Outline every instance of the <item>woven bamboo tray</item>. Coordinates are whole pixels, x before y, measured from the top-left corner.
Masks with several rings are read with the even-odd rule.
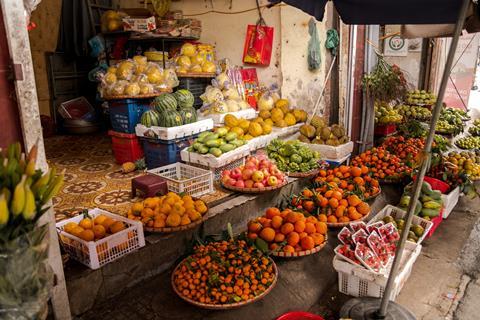
[[[277,282],[278,276],[278,269],[274,261],[269,256],[268,258],[272,262],[275,275],[274,280],[270,286],[263,293],[258,296],[254,298],[249,300],[236,303],[224,304],[211,304],[201,303],[186,297],[179,292],[174,282],[174,276],[177,270],[183,263],[186,259],[182,260],[173,271],[171,279],[171,285],[175,293],[182,299],[187,302],[200,308],[214,310],[226,310],[238,308],[255,302],[263,299],[266,295],[270,293],[275,286]]]
[[[364,221],[370,214],[370,213],[357,220],[341,223],[331,223],[327,222],[327,226],[330,228],[342,228],[348,226],[350,223],[355,222]]]
[[[191,229],[199,225],[204,222],[207,218],[208,212],[208,205],[204,202],[207,207],[207,211],[203,214],[202,218],[189,224],[181,226],[173,227],[166,227],[158,228],[150,227],[143,225],[144,231],[155,233],[170,233],[187,230]],[[195,197],[191,198],[195,201],[200,199]]]
[[[268,192],[279,189],[288,184],[288,180],[285,180],[284,183],[278,185],[274,187],[254,188],[242,188],[231,186],[224,185],[223,183],[221,184],[223,188],[233,191],[243,193],[253,193],[251,194]]]
[[[308,178],[316,176],[320,170],[318,167],[317,169],[311,170],[307,172],[289,172],[285,173],[290,177],[299,178]]]
[[[288,253],[281,251],[273,251],[271,254],[272,256],[286,258],[296,258],[311,255],[320,251],[326,246],[328,239],[328,235],[325,235],[325,239],[323,243],[314,248],[310,250],[299,251],[299,252]]]

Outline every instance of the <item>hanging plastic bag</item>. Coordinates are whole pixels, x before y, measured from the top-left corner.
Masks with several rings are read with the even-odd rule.
[[[312,17],[309,22],[309,29],[310,39],[308,45],[308,68],[310,71],[319,70],[321,62],[320,47],[320,43],[317,29],[315,21]]]

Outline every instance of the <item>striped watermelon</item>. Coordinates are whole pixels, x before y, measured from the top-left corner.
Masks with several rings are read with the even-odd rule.
[[[183,121],[183,124],[187,124],[196,122],[197,120],[197,115],[196,110],[192,107],[188,108],[183,108],[178,111],[182,117]]]
[[[162,113],[171,110],[176,110],[177,106],[177,101],[173,95],[168,93],[164,93],[154,99],[153,102],[154,107],[157,112]]]
[[[159,126],[164,127],[172,127],[179,126],[183,124],[183,120],[182,117],[178,111],[174,110],[170,110],[159,114],[160,115]]]
[[[156,126],[160,125],[159,124],[160,119],[160,115],[157,111],[153,110],[147,110],[149,111],[145,111],[142,115],[140,121],[141,124],[147,127]]]
[[[192,93],[189,90],[185,89],[180,89],[175,92],[174,95],[178,103],[179,108],[189,108],[193,107],[194,101],[194,97]]]

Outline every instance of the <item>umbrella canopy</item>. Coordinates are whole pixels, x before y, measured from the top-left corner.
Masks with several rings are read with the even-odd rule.
[[[456,0],[351,0],[332,0],[343,22],[347,24],[411,24],[454,24],[457,20],[462,1]],[[322,21],[324,16],[325,6],[328,0],[285,0],[282,2],[295,7],[315,17],[317,20]],[[281,1],[275,0],[269,0],[273,5]]]

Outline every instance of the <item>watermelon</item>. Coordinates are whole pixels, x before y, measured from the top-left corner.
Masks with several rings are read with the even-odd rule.
[[[183,108],[178,111],[182,117],[183,121],[183,124],[187,124],[196,122],[197,120],[197,115],[196,110],[192,107],[188,108]]]
[[[172,127],[179,126],[183,124],[183,120],[181,114],[175,110],[170,110],[160,113],[160,115],[159,126],[164,127]]]
[[[157,111],[153,110],[148,110],[143,113],[140,120],[140,123],[146,127],[157,126],[159,125],[160,115]]]
[[[178,103],[178,106],[180,109],[185,108],[189,108],[193,107],[194,101],[194,97],[192,93],[189,90],[185,89],[180,89],[175,92],[174,95]]]
[[[154,107],[157,112],[162,113],[170,110],[175,111],[177,108],[177,101],[173,95],[168,93],[164,93],[154,99],[153,102]]]

